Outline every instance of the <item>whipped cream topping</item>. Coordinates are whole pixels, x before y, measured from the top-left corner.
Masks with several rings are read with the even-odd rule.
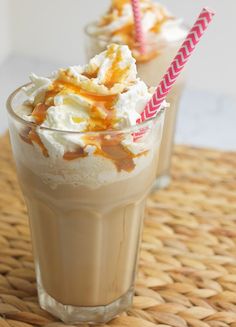
[[[25,90],[28,97],[28,100],[25,106],[21,107],[18,114],[24,119],[41,125],[39,126],[61,130],[82,132],[118,129],[134,126],[149,99],[152,95],[145,84],[137,76],[135,61],[128,47],[112,44],[105,51],[91,59],[87,65],[70,67],[66,69],[61,69],[50,79],[36,76],[34,73],[30,77],[32,84],[30,88]],[[32,110],[29,114],[30,106]]]
[[[113,0],[110,8],[108,12],[100,18],[100,19],[96,24],[91,26],[89,32],[95,36],[100,36],[102,40],[106,40],[108,42],[115,42],[129,45],[132,50],[136,50],[134,54],[139,60],[136,47],[135,42],[135,34],[133,14],[132,8],[130,0]],[[140,6],[142,14],[142,26],[144,34],[145,34],[146,42],[174,42],[180,40],[186,36],[186,31],[182,25],[182,20],[174,17],[165,7],[158,3],[151,0],[140,0]]]
[[[107,47],[107,50],[96,56],[85,66],[76,66],[58,70],[51,78],[39,77],[33,74],[30,77],[32,84],[24,89],[28,100],[17,109],[17,113],[22,119],[35,123],[35,128],[22,132],[21,137],[25,142],[35,146],[46,158],[57,160],[61,158],[68,161],[90,157],[101,156],[112,161],[118,171],[132,171],[135,167],[135,159],[141,155],[145,155],[148,142],[143,137],[143,142],[136,142],[130,133],[125,134],[109,135],[109,131],[120,130],[134,126],[142,111],[152,95],[145,84],[137,76],[135,60],[127,46],[112,44]],[[95,137],[88,133],[92,132],[108,132],[106,134]]]

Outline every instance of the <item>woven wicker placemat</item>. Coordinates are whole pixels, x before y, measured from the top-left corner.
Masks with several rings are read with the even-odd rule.
[[[165,327],[169,326],[178,327],[194,326],[199,327],[236,327],[236,164],[236,153],[229,153],[178,146],[175,150],[173,169],[173,181],[169,189],[154,193],[149,197],[136,290],[133,308],[108,324],[114,327]],[[59,326],[67,326],[39,308],[35,284],[34,267],[26,211],[18,185],[7,137],[0,139],[0,323],[0,327]]]

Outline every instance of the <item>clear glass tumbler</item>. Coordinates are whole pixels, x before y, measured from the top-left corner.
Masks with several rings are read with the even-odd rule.
[[[138,75],[147,85],[156,87],[165,73],[176,54],[183,40],[182,38],[177,41],[165,42],[159,40],[155,42],[146,42],[144,47],[149,55],[137,57],[135,54],[139,53],[140,44],[133,44],[133,53],[136,58],[137,62]],[[154,184],[154,188],[164,188],[168,186],[171,180],[170,176],[171,162],[173,147],[175,132],[177,114],[182,93],[184,89],[186,77],[183,72],[178,79],[169,95],[168,95],[167,100],[170,104],[170,106],[166,113],[163,135],[159,159],[156,170],[156,179]],[[85,43],[87,59],[91,58],[105,49],[108,44],[108,39],[100,35],[95,35],[93,32],[95,23],[91,23],[85,27]],[[187,27],[183,26],[183,29],[187,31]]]
[[[134,283],[146,198],[153,184],[162,134],[164,114],[160,113],[157,117],[133,128],[112,131],[81,133],[48,129],[23,120],[14,112],[26,99],[20,87],[9,98],[7,103],[11,141],[20,183],[28,210],[33,244],[39,301],[42,308],[68,323],[105,323],[130,306],[132,302]],[[72,140],[74,144],[82,137],[92,144],[101,144],[100,152],[95,152],[86,157],[78,144],[78,151],[64,153],[60,151],[54,152],[54,144],[59,140],[63,143]],[[134,156],[121,145],[131,143],[135,149]]]

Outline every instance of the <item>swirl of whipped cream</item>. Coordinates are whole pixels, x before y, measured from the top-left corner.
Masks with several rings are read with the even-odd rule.
[[[66,69],[60,69],[50,78],[39,77],[33,74],[30,77],[32,83],[30,87],[26,88],[27,101],[17,109],[17,114],[27,121],[34,122],[38,127],[34,130],[30,131],[28,135],[28,141],[39,146],[45,157],[58,158],[58,157],[70,160],[96,153],[101,150],[101,140],[97,142],[85,138],[83,134],[68,132],[93,132],[117,130],[134,126],[142,111],[152,95],[145,84],[137,76],[135,60],[127,46],[110,44],[105,51],[91,59],[87,65],[70,67]],[[129,137],[118,142],[132,154],[136,155],[143,151],[142,147],[137,148],[137,144]],[[66,131],[60,134],[58,131]]]
[[[152,95],[143,81],[138,80],[135,61],[128,47],[112,44],[105,51],[91,59],[87,65],[70,67],[66,69],[61,69],[55,73],[52,79],[37,76],[33,73],[30,77],[32,85],[26,92],[28,96],[28,102],[32,105],[33,109],[32,113],[24,112],[23,108],[18,112],[24,119],[40,124],[41,126],[60,130],[84,132],[93,131],[98,131],[112,129],[119,129],[135,125],[145,105]]]
[[[140,6],[142,14],[142,27],[147,42],[172,42],[180,40],[186,36],[186,31],[182,25],[182,20],[176,18],[162,5],[151,0],[140,0]],[[129,45],[132,50],[135,46],[134,23],[132,8],[130,0],[113,0],[110,8],[108,12],[100,18],[100,19],[95,25],[91,26],[91,33],[96,36],[101,36],[102,39],[111,42],[115,42]]]

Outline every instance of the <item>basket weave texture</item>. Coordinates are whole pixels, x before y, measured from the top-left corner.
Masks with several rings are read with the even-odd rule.
[[[165,190],[152,193],[148,200],[138,276],[136,284],[136,293],[132,309],[111,321],[107,326],[118,327],[188,327],[236,327],[236,153],[220,152],[207,149],[199,149],[178,145],[175,149],[172,174],[173,178],[171,186]],[[45,326],[50,327],[67,326],[44,311],[38,305],[33,261],[27,215],[23,199],[20,192],[10,149],[8,137],[2,137],[0,141],[0,277],[0,327],[16,327]]]

